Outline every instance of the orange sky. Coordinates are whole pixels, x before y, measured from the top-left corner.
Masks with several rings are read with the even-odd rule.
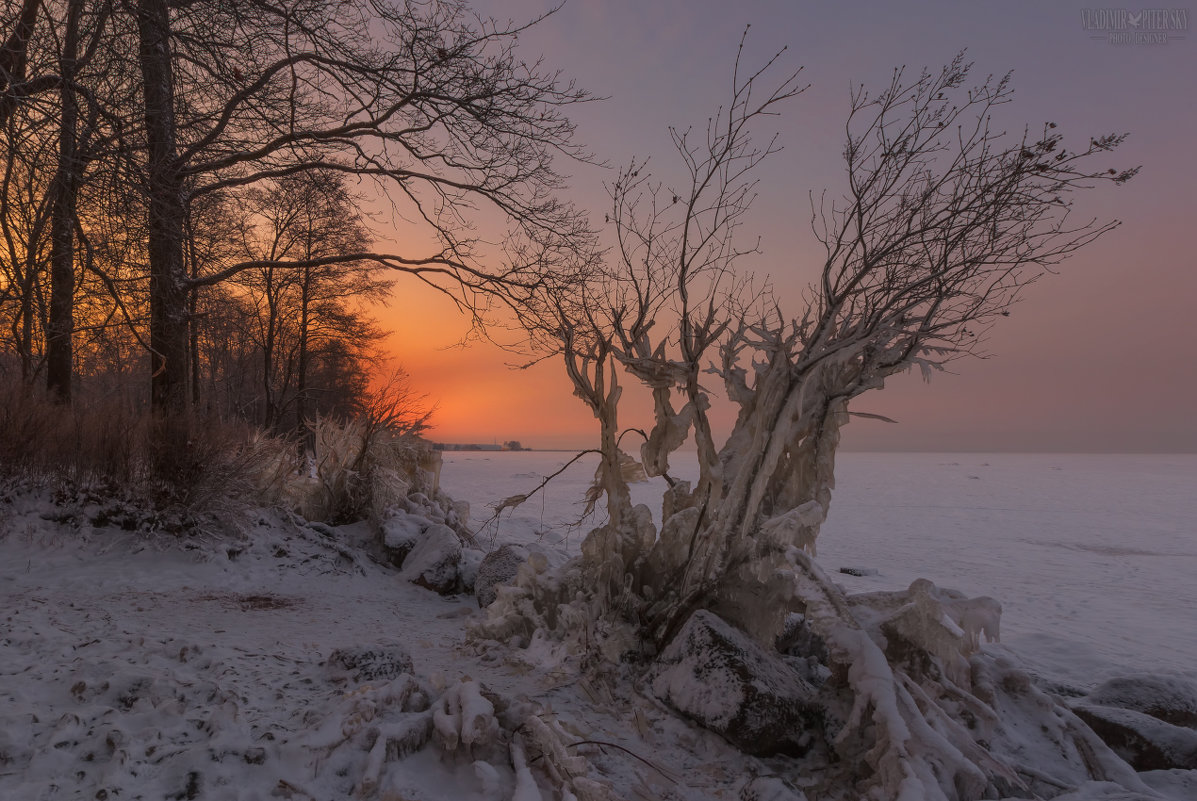
[[[747,266],[756,274],[771,273],[783,296],[794,302],[817,257],[808,230],[807,189],[840,188],[839,147],[849,80],[883,81],[896,63],[940,65],[966,45],[979,77],[1013,68],[1016,93],[1010,120],[1040,125],[1050,118],[1072,139],[1126,129],[1133,135],[1111,166],[1144,165],[1141,175],[1124,188],[1103,187],[1081,203],[1083,215],[1123,219],[1124,225],[1031,290],[989,342],[993,359],[957,364],[958,375],[940,376],[929,386],[909,376],[857,401],[856,409],[896,417],[900,426],[855,420],[845,432],[845,446],[862,449],[1112,451],[1197,450],[1197,372],[1193,361],[1197,272],[1192,248],[1193,202],[1197,160],[1190,136],[1197,128],[1197,36],[1156,46],[1116,47],[1081,29],[1080,3],[923,4],[916,13],[878,2],[799,9],[799,3],[750,0],[738,3],[611,0],[602,4],[574,2],[521,39],[522,45],[609,101],[577,109],[580,139],[616,166],[634,155],[653,155],[655,169],[666,173],[671,164],[665,127],[702,122],[723,97],[737,38],[747,21],[760,55],[787,43],[812,86],[776,124],[785,150],[766,165],[748,235],[761,234],[764,255]],[[595,424],[588,410],[573,396],[557,362],[518,372],[504,366],[515,358],[488,344],[453,350],[468,326],[447,299],[402,277],[382,322],[394,330],[391,350],[419,387],[439,403],[432,438],[449,442],[519,441],[533,447],[583,447],[593,443]],[[612,173],[584,165],[561,165],[574,174],[571,198],[600,217],[607,205],[601,185]],[[520,17],[542,9],[532,0],[488,0],[474,4],[484,13]],[[642,423],[646,402],[627,403],[628,423]]]

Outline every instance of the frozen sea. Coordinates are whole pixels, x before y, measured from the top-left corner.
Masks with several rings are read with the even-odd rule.
[[[1197,455],[842,453],[838,458],[836,488],[829,517],[818,540],[818,561],[851,592],[903,588],[919,576],[972,595],[991,595],[1003,604],[1002,639],[1035,673],[1084,688],[1112,675],[1134,672],[1175,672],[1197,677]],[[574,455],[560,452],[446,452],[441,484],[451,496],[469,501],[476,527],[484,524],[499,499],[530,490]],[[595,520],[576,525],[580,497],[593,473],[596,456],[586,456],[516,510],[485,529],[500,541],[535,539],[562,558],[574,551]],[[636,484],[633,497],[658,513],[663,481]],[[674,461],[678,476],[696,471],[693,457],[680,453]],[[878,573],[860,578],[838,573],[841,567],[870,568]]]

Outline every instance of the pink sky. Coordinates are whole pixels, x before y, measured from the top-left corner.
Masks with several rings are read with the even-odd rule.
[[[751,22],[749,48],[758,60],[788,44],[788,64],[803,67],[811,86],[775,124],[785,150],[768,163],[747,235],[761,235],[763,254],[745,266],[758,275],[769,273],[796,312],[798,292],[818,267],[816,244],[808,231],[807,191],[841,190],[842,172],[838,156],[850,82],[878,85],[898,65],[939,67],[965,46],[978,78],[1014,69],[1015,101],[1005,122],[1036,127],[1051,119],[1073,141],[1119,130],[1133,134],[1109,166],[1144,165],[1141,174],[1124,188],[1102,187],[1080,201],[1077,212],[1124,224],[1032,288],[988,342],[992,359],[957,362],[955,375],[938,376],[929,386],[911,375],[855,402],[854,409],[895,417],[900,425],[855,420],[845,431],[846,448],[895,450],[1197,451],[1197,324],[1197,271],[1192,248],[1197,120],[1197,35],[1184,30],[1164,44],[1110,44],[1104,33],[1084,30],[1081,3],[922,3],[907,9],[884,3],[698,2],[675,0],[574,0],[522,39],[521,46],[607,100],[576,109],[580,140],[613,166],[649,154],[662,174],[671,166],[666,126],[702,125],[725,95],[739,33]],[[399,278],[393,303],[384,315],[396,359],[439,406],[433,438],[450,442],[520,441],[534,447],[578,447],[593,443],[596,423],[571,392],[557,362],[519,373],[504,366],[514,358],[487,344],[451,350],[468,326],[447,301]],[[561,164],[573,177],[570,198],[601,218],[608,204],[602,186],[613,171],[580,164]],[[474,4],[484,14],[522,19],[545,8],[532,0],[489,0]],[[632,401],[629,415],[647,407]]]

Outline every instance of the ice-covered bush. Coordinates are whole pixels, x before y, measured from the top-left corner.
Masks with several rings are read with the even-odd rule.
[[[314,451],[300,456],[292,475],[284,485],[281,500],[309,519],[339,522],[368,518],[380,521],[390,508],[398,507],[414,491],[434,496],[439,487],[440,455],[428,442],[412,434],[397,434],[384,430],[372,430],[367,422],[359,419],[345,422],[323,419],[313,424]]]

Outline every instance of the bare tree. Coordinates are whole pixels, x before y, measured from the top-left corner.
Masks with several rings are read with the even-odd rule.
[[[880,388],[888,375],[915,367],[928,371],[975,351],[982,332],[996,319],[1007,315],[1020,290],[1047,270],[1118,224],[1070,221],[1071,193],[1098,180],[1126,181],[1135,171],[1094,170],[1088,165],[1123,141],[1122,135],[1091,139],[1078,151],[1066,151],[1051,122],[1036,136],[1007,137],[990,127],[992,111],[1010,100],[1008,77],[964,89],[969,69],[961,56],[937,74],[925,73],[909,84],[899,69],[888,87],[874,97],[859,89],[853,94],[845,147],[848,193],[818,210],[816,231],[827,252],[820,281],[802,318],[787,321],[776,315],[739,321],[722,344],[718,374],[741,413],[719,461],[704,460],[698,505],[715,512],[699,530],[683,573],[678,608],[663,631],[677,624],[676,614],[702,598],[725,597],[737,568],[794,545],[811,551],[829,505],[839,428],[847,421],[849,402],[867,390]],[[750,376],[743,363],[747,353],[764,366]]]
[[[78,273],[75,246],[78,200],[88,163],[96,153],[100,111],[92,81],[112,66],[110,49],[99,46],[108,36],[107,25],[112,5],[106,0],[64,0],[56,2],[9,4],[1,16],[0,30],[11,30],[0,54],[0,120],[11,135],[7,148],[10,169],[21,166],[19,174],[30,180],[43,171],[52,175],[48,185],[38,190],[38,205],[43,208],[46,224],[27,225],[24,231],[35,238],[26,243],[27,257],[42,250],[41,236],[46,238],[50,258],[45,282],[33,271],[26,269],[19,284],[26,299],[35,285],[45,307],[36,338],[25,332],[20,346],[27,364],[35,338],[44,352],[36,373],[44,372],[50,397],[63,401],[70,399],[73,368],[74,305]],[[12,181],[5,182],[7,208],[18,202]],[[10,227],[14,221],[6,212],[3,224]],[[53,156],[44,151],[51,144],[58,150]],[[15,164],[13,156],[20,152],[23,165]],[[28,320],[29,305],[22,310]]]
[[[263,405],[262,425],[278,429],[287,426],[306,438],[308,431],[306,418],[329,405],[318,401],[318,396],[334,389],[314,381],[314,365],[329,339],[352,340],[355,352],[365,354],[375,341],[363,306],[385,300],[392,286],[379,276],[380,266],[370,260],[312,266],[311,260],[368,251],[370,239],[356,199],[348,192],[345,176],[339,173],[313,171],[283,178],[247,192],[235,215],[242,220],[241,256],[259,263],[231,280],[245,292],[254,309],[255,322],[252,337],[263,355],[260,382]],[[287,261],[299,261],[303,266],[293,268],[280,265]]]
[[[20,381],[28,388],[43,372],[46,290],[49,255],[48,231],[52,212],[46,200],[52,174],[54,139],[48,132],[43,118],[35,114],[10,114],[3,124],[3,178],[0,182],[0,235],[4,244],[0,256],[0,276],[4,285],[0,292],[0,315],[5,329],[4,350],[10,352],[19,366]]]
[[[53,74],[29,76],[30,44],[36,30],[38,17],[42,7],[42,0],[21,0],[19,7],[14,7],[12,3],[6,3],[5,16],[0,21],[3,25],[0,29],[6,36],[0,48],[0,125],[5,122],[19,103],[24,99],[53,88],[58,82]]]
[[[831,501],[836,446],[852,400],[904,369],[931,371],[974,352],[989,324],[1006,315],[1023,287],[1118,224],[1070,220],[1073,194],[1100,181],[1123,182],[1136,172],[1092,166],[1124,140],[1120,134],[1095,138],[1074,151],[1048,122],[1039,133],[1010,136],[992,127],[992,112],[1012,99],[1007,77],[967,87],[969,68],[961,55],[941,71],[908,79],[900,69],[876,96],[859,87],[852,92],[844,150],[848,188],[841,199],[813,204],[815,229],[826,257],[802,315],[787,318],[776,300],[752,291],[737,264],[756,247],[735,245],[735,230],[753,198],[752,170],[777,147],[751,145],[749,129],[800,90],[792,73],[764,88],[767,69],[744,75],[738,58],[732,99],[712,120],[704,140],[673,131],[685,179],[675,191],[645,175],[643,163],[624,170],[612,190],[615,242],[603,280],[571,304],[551,298],[537,336],[554,335],[576,389],[601,420],[604,460],[618,435],[616,364],[636,377],[654,394],[655,422],[641,450],[647,472],[668,478],[659,535],[647,509],[631,509],[627,486],[615,469],[600,475],[612,513],[608,523],[587,535],[580,559],[543,587],[533,580],[491,617],[500,628],[517,619],[585,637],[598,654],[663,647],[697,609],[708,609],[769,644],[793,612],[828,645],[831,673],[844,677],[846,724],[833,743],[846,764],[884,792],[922,798],[976,797],[992,782],[1017,782],[1017,754],[994,757],[975,746],[945,747],[936,729],[958,744],[974,742],[956,715],[957,703],[993,710],[971,694],[957,664],[972,646],[942,625],[956,600],[922,584],[894,600],[902,609],[873,611],[891,627],[891,649],[866,633],[866,624],[811,558]],[[699,380],[704,371],[718,379],[739,413],[731,433],[719,446],[705,415],[712,399]],[[700,472],[694,485],[669,476],[668,456],[693,432]],[[1044,719],[1044,730],[1075,753],[1093,749],[1093,733]],[[1103,749],[1077,769],[1097,776],[1116,761]],[[904,662],[896,642],[911,644],[927,661]],[[869,674],[880,664],[891,681]]]
[[[59,89],[58,159],[50,192],[52,200],[50,294],[46,338],[47,387],[50,397],[60,402],[70,402],[75,364],[74,350],[76,289],[78,282],[76,251],[76,231],[79,227],[78,203],[81,189],[87,179],[84,173],[103,145],[98,141],[101,107],[95,100],[95,91],[84,91],[83,115],[81,120],[81,80],[100,50],[100,44],[108,36],[107,25],[112,10],[110,2],[98,2],[87,16],[84,0],[65,0],[61,37],[57,37]],[[99,69],[103,73],[111,64],[110,60]]]
[[[387,190],[399,210],[437,245],[417,254],[366,252],[278,262],[280,267],[296,269],[364,259],[411,273],[468,303],[473,292],[523,292],[540,281],[541,260],[496,266],[485,264],[469,218],[479,205],[497,212],[517,235],[544,248],[585,231],[576,215],[551,196],[560,179],[549,163],[554,152],[578,154],[570,142],[572,127],[560,109],[586,96],[536,65],[520,62],[513,49],[521,27],[473,17],[459,4],[324,3],[307,0],[282,6],[267,3],[170,5],[163,0],[124,3],[138,25],[148,155],[145,170],[150,222],[149,252],[154,405],[169,416],[186,407],[188,294],[260,265],[253,260],[224,264],[191,278],[182,265],[187,200],[241,190],[314,169],[369,177]]]

